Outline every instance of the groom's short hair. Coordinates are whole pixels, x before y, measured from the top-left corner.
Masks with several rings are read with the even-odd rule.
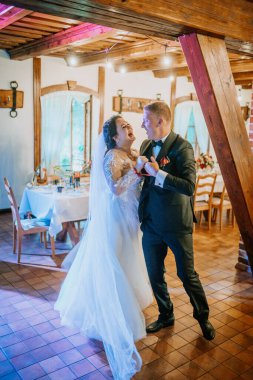
[[[163,101],[154,101],[144,106],[144,109],[153,113],[157,115],[158,116],[162,116],[168,122],[172,121],[171,120],[171,112],[169,106]]]

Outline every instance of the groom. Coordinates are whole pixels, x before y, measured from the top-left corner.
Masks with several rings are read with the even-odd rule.
[[[146,329],[147,333],[154,333],[165,327],[172,326],[174,322],[173,304],[170,298],[164,276],[165,269],[164,262],[169,246],[175,257],[178,278],[180,278],[193,306],[193,316],[199,323],[204,337],[208,340],[212,340],[215,336],[215,330],[208,320],[209,309],[206,297],[197,273],[194,268],[193,245],[192,234],[194,217],[192,197],[194,192],[196,176],[194,156],[192,146],[185,140],[170,129],[171,119],[170,109],[167,104],[161,101],[156,101],[145,106],[142,127],[146,131],[148,139],[142,143],[140,151],[144,163],[149,160],[145,165],[145,169],[149,176],[146,176],[140,198],[139,213],[143,235],[143,248],[149,276],[154,295],[158,304],[159,314],[158,320],[148,325]]]

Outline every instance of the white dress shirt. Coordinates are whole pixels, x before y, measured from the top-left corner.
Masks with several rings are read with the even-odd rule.
[[[156,175],[155,180],[155,185],[160,186],[162,188],[163,188],[163,184],[166,176],[168,174],[165,171],[161,170],[159,170]],[[160,152],[161,146],[157,145],[158,146],[153,147],[153,156],[156,158]],[[164,143],[164,142],[169,135],[169,134],[160,140]]]

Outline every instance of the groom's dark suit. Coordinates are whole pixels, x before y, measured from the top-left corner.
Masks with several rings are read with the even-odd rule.
[[[171,131],[164,142],[156,159],[161,169],[167,174],[161,188],[161,186],[155,184],[155,177],[145,177],[139,205],[139,216],[143,233],[143,248],[147,267],[152,287],[159,309],[161,319],[165,320],[172,314],[173,306],[169,296],[164,276],[164,262],[167,252],[167,246],[171,249],[175,257],[177,268],[177,272],[189,297],[194,309],[193,316],[199,321],[204,321],[208,319],[209,310],[206,298],[198,276],[194,269],[192,234],[194,215],[192,197],[194,192],[196,176],[195,164],[193,150],[190,144],[178,135]],[[139,153],[150,159],[153,153],[152,140],[144,140]]]

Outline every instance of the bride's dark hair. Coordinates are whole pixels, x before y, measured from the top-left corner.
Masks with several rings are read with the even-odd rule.
[[[109,150],[115,148],[116,144],[116,142],[113,137],[115,137],[117,134],[117,128],[116,123],[117,119],[122,118],[122,116],[120,115],[114,115],[104,123],[103,128],[103,134],[105,142],[108,151]]]

